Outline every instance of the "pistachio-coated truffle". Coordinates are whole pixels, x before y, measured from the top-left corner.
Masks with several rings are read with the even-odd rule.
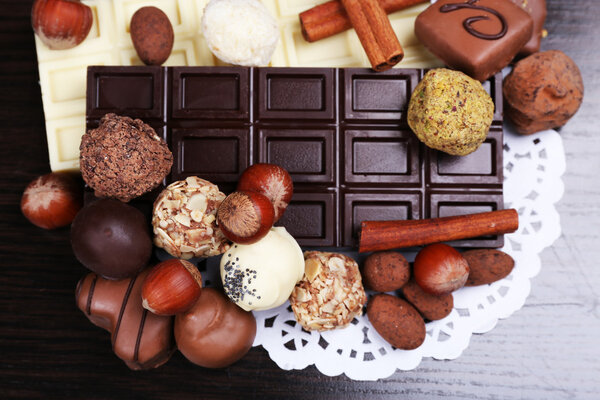
[[[472,153],[482,144],[486,137],[493,119],[494,107],[493,101],[480,82],[473,79],[461,72],[440,68],[429,71],[419,83],[413,92],[409,103],[408,114],[408,124],[419,139],[428,147],[442,151],[449,154],[462,156]]]

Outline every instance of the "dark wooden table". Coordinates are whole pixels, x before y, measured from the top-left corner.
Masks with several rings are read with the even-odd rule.
[[[462,356],[452,361],[424,360],[417,369],[375,382],[354,382],[344,376],[324,377],[313,366],[301,371],[281,371],[262,348],[253,348],[247,356],[230,368],[213,370],[196,367],[177,354],[164,367],[148,372],[132,372],[111,352],[108,334],[90,323],[74,305],[74,287],[85,271],[72,255],[68,229],[45,231],[30,225],[20,213],[19,202],[23,189],[32,178],[49,171],[44,122],[33,37],[29,16],[31,1],[1,0],[0,5],[0,133],[2,140],[0,153],[0,398],[280,398],[448,398],[509,399],[600,398],[600,267],[600,136],[598,132],[600,105],[600,0],[548,0],[547,38],[543,41],[543,49],[561,49],[576,61],[584,75],[585,99],[579,112],[561,131],[567,158],[567,171],[564,176],[565,194],[557,206],[561,216],[563,233],[553,246],[542,253],[542,271],[532,282],[531,294],[523,308],[508,319],[500,321],[492,332],[475,336]]]

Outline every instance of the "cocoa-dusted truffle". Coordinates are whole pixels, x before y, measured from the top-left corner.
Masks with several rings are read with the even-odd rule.
[[[178,348],[187,359],[198,365],[209,368],[221,368],[232,364],[244,356],[252,346],[256,333],[256,321],[252,313],[243,310],[230,301],[224,293],[212,288],[204,288],[199,299],[191,309],[184,313],[176,315],[174,330],[175,338]]]
[[[518,132],[522,134],[530,134],[547,129],[563,126],[577,111],[583,99],[583,82],[581,74],[577,66],[572,59],[559,50],[551,50],[532,55],[518,62],[512,71],[505,79],[503,83],[503,92],[505,103],[505,115],[511,119]]]
[[[112,114],[106,114],[101,120],[98,128],[89,131],[83,135],[80,147],[80,167],[83,179],[94,190],[97,197],[104,197],[115,198],[126,202],[147,192],[158,186],[171,169],[173,157],[167,145],[150,126],[138,119],[133,119]]]
[[[85,206],[77,215],[72,223],[71,230],[71,240],[73,251],[77,259],[85,266],[91,270],[110,279],[121,279],[135,276],[146,264],[150,258],[152,249],[152,243],[148,224],[143,214],[134,207],[113,199],[101,199]]]
[[[401,254],[394,251],[383,251],[373,253],[366,259],[362,273],[365,286],[369,289],[381,292],[385,292],[397,290],[407,283],[410,277],[410,269],[407,259]]]

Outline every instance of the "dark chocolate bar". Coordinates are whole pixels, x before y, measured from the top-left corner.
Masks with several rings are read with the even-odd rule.
[[[363,220],[417,219],[503,209],[502,182],[502,107],[501,74],[494,76],[483,84],[497,106],[488,138],[477,151],[465,157],[451,156],[425,147],[410,130],[406,121],[407,106],[413,89],[426,71],[417,69],[395,69],[380,73],[364,69],[301,68],[186,67],[90,67],[88,71],[87,128],[96,127],[102,115],[110,112],[142,119],[163,135],[174,155],[173,168],[167,183],[195,174],[214,183],[227,193],[234,190],[239,176],[249,165],[259,162],[277,163],[287,169],[293,178],[295,193],[290,205],[280,221],[303,247],[344,247],[357,245],[357,230]],[[504,243],[501,235],[459,241],[453,244],[462,247],[500,247]]]

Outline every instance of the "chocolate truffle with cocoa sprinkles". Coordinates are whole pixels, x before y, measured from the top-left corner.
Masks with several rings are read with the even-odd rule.
[[[503,88],[505,115],[510,118],[519,133],[526,135],[545,130],[563,126],[577,111],[582,103],[584,89],[582,77],[579,69],[573,60],[559,50],[551,50],[534,54],[518,62],[508,76],[504,79]]]
[[[128,117],[119,116],[112,114],[107,114],[101,119],[99,127],[91,130],[83,135],[80,147],[80,167],[83,179],[94,190],[97,197],[103,197],[114,198],[126,202],[147,192],[158,186],[170,170],[173,162],[173,156],[164,140],[157,135],[153,128],[138,119],[134,120]]]
[[[408,281],[410,277],[410,267],[408,262],[402,254],[394,251],[382,251],[373,253],[366,259],[362,270],[363,280],[367,288],[377,291],[382,292],[394,291],[404,286]]]

